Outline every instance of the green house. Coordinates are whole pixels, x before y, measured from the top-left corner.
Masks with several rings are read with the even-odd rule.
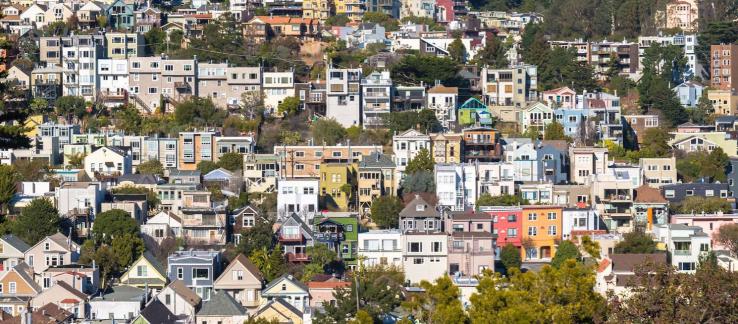
[[[460,106],[458,110],[458,123],[465,126],[468,125],[480,124],[482,126],[491,126],[493,122],[492,119],[491,114],[487,106],[478,99],[473,97],[471,97]]]
[[[352,266],[356,265],[356,261],[358,254],[358,239],[359,225],[357,215],[342,216],[328,216],[322,215],[325,217],[316,216],[314,223],[314,237],[317,243],[324,244],[336,252],[338,256],[342,259],[347,266]]]

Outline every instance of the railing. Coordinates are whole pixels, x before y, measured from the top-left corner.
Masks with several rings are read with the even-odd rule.
[[[314,235],[317,240],[331,240],[335,241],[344,240],[344,234],[342,233],[316,233]]]
[[[302,234],[280,234],[278,238],[281,241],[301,241],[304,239],[303,238]]]
[[[311,259],[310,258],[307,254],[303,253],[287,253],[288,260],[291,262],[299,262],[308,261]]]
[[[691,251],[689,250],[674,250],[673,253],[674,255],[678,255],[687,256],[691,255]]]

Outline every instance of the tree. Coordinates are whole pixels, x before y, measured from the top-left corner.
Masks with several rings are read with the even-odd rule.
[[[7,165],[0,165],[0,212],[4,213],[7,209],[8,204],[15,195],[16,191],[16,183],[19,179],[19,174],[15,170],[13,166]]]
[[[544,140],[566,140],[569,138],[565,134],[563,125],[554,119],[549,125],[545,126],[544,130],[544,134],[543,136]]]
[[[465,86],[464,80],[457,76],[459,70],[457,64],[451,58],[428,55],[406,55],[398,62],[392,66],[391,73],[392,80],[398,84],[416,84],[421,81],[427,84],[434,84],[437,80],[447,86]]]
[[[112,209],[108,211],[100,213],[96,216],[92,231],[95,239],[99,244],[110,244],[113,240],[117,240],[128,234],[134,235],[139,233],[139,225],[131,216],[128,212],[118,209]]]
[[[178,125],[184,125],[191,128],[196,127],[218,126],[223,125],[227,112],[217,108],[210,98],[192,97],[176,105],[174,115],[175,120]]]
[[[77,118],[79,121],[87,113],[86,108],[86,103],[82,97],[74,96],[64,96],[57,98],[56,102],[55,102],[57,113],[62,116],[66,116],[67,122],[72,122],[73,118]]]
[[[574,243],[569,240],[563,240],[559,245],[556,251],[554,258],[552,259],[551,266],[558,268],[567,260],[572,259],[578,261],[581,257],[578,247]]]
[[[49,108],[49,105],[47,100],[43,98],[33,98],[30,103],[30,107],[33,113],[46,113]]]
[[[461,304],[459,288],[452,282],[449,276],[442,276],[435,280],[434,284],[424,280],[420,283],[420,287],[424,289],[424,293],[418,294],[411,297],[406,301],[401,305],[411,314],[413,319],[425,323],[454,323],[461,324],[466,323],[468,319]]]
[[[214,162],[206,160],[201,160],[197,165],[196,169],[201,172],[202,176],[214,170],[218,169],[218,164]]]
[[[126,133],[131,134],[139,134],[142,132],[143,118],[140,114],[137,108],[130,106],[125,106],[115,112],[115,125],[116,129],[122,130]]]
[[[477,199],[476,203],[477,207],[484,206],[510,206],[525,205],[529,204],[528,199],[523,199],[516,195],[508,195],[492,196],[488,193],[484,193]]]
[[[686,182],[692,182],[700,178],[705,178],[723,182],[727,181],[727,168],[729,164],[729,158],[719,146],[709,153],[702,151],[691,152],[682,158],[677,160],[677,171],[679,176]]]
[[[429,109],[422,109],[418,111],[413,110],[407,111],[397,111],[386,114],[382,117],[385,125],[389,129],[391,133],[402,132],[414,128],[427,133],[440,131],[441,127],[434,112]]]
[[[434,170],[435,164],[428,149],[422,147],[418,152],[414,158],[409,161],[405,169],[406,174],[411,174],[422,171],[432,172]]]
[[[257,266],[267,281],[271,281],[284,273],[286,268],[286,264],[282,252],[282,247],[278,243],[273,250],[269,251],[265,248],[253,251],[249,258],[255,266]]]
[[[468,313],[472,323],[528,323],[539,322],[562,323],[592,323],[603,318],[606,305],[603,297],[594,291],[595,275],[591,268],[573,260],[567,260],[558,269],[547,265],[539,271],[530,271],[523,273],[513,268],[506,277],[488,271],[480,280],[477,290],[470,298],[471,306]]]
[[[138,235],[138,233],[126,233],[112,241],[112,249],[116,256],[117,263],[119,268],[124,269],[129,266],[142,255],[145,249],[143,240]]]
[[[26,159],[22,160],[16,160],[13,165],[21,180],[26,181],[39,181],[44,179],[44,175],[48,172],[49,167],[48,162],[42,159],[35,159],[29,160]]]
[[[726,224],[719,227],[716,239],[717,243],[718,242],[727,248],[734,256],[738,255],[738,224],[732,223],[734,224]]]
[[[344,26],[350,21],[346,14],[338,14],[329,17],[326,19],[325,24],[327,26]]]
[[[334,145],[342,141],[346,135],[345,128],[334,119],[319,119],[312,124],[310,128],[313,139],[316,145]]]
[[[278,106],[278,113],[284,116],[292,115],[296,115],[299,111],[300,105],[300,100],[297,96],[292,96],[284,99]]]
[[[157,159],[152,159],[145,162],[139,164],[136,168],[137,172],[141,174],[148,174],[152,175],[163,176],[164,172],[163,164]]]
[[[381,196],[373,201],[371,207],[371,220],[381,228],[386,229],[393,228],[397,228],[399,224],[399,214],[404,207],[402,202],[397,196]]]
[[[479,66],[487,66],[493,68],[503,68],[509,65],[506,55],[506,53],[511,44],[505,43],[501,43],[497,37],[487,37],[485,45],[477,54],[474,58],[472,63],[474,63]]]
[[[511,269],[516,268],[520,268],[522,264],[520,249],[509,243],[503,247],[500,252],[500,259],[506,270],[506,271],[510,272]]]
[[[49,200],[42,198],[37,198],[30,202],[30,204],[22,209],[20,214],[12,226],[12,233],[30,245],[34,245],[47,236],[54,235],[60,228],[60,220],[58,211]]]
[[[234,152],[230,152],[224,154],[220,157],[218,162],[218,166],[227,170],[232,171],[243,170],[243,155],[239,153]]]
[[[641,231],[634,231],[629,233],[624,234],[623,241],[619,242],[615,245],[615,253],[635,254],[644,253],[657,253],[656,242],[647,234]]]
[[[681,202],[671,205],[670,209],[675,213],[685,214],[692,213],[705,213],[710,214],[720,212],[729,213],[733,210],[730,202],[723,198],[717,197],[710,197],[693,196],[684,198]]]
[[[84,168],[84,160],[87,154],[80,152],[77,153],[74,153],[65,155],[65,157],[67,161],[67,163],[70,167],[80,169]]]
[[[598,259],[600,258],[600,249],[601,249],[598,241],[593,240],[589,235],[586,235],[581,237],[581,243],[580,241],[581,246],[585,253],[586,253],[593,258]]]
[[[457,38],[449,44],[447,48],[449,55],[456,63],[461,64],[465,63],[466,57],[466,49],[463,43],[460,38]]]
[[[118,271],[118,259],[116,254],[110,246],[106,245],[103,245],[95,250],[94,259],[96,264],[100,269],[101,281],[101,287],[104,287],[107,282],[107,278]]]
[[[433,173],[428,171],[420,171],[408,175],[403,179],[401,185],[401,189],[403,193],[422,192],[435,192],[435,181]]]

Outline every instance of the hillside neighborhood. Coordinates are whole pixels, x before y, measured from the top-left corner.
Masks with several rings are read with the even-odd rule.
[[[467,323],[733,323],[738,321],[738,67],[738,3],[730,0],[190,0],[0,0],[0,323],[270,324]]]

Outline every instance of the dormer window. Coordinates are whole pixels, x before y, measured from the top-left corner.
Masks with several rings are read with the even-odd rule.
[[[287,288],[286,284],[282,284],[281,289],[282,291],[286,291],[287,289]]]
[[[46,251],[50,250],[50,243],[46,242],[48,243],[45,243],[44,248],[45,252]]]
[[[416,211],[425,211],[425,208],[426,206],[422,204],[418,204],[417,206],[416,204]]]

